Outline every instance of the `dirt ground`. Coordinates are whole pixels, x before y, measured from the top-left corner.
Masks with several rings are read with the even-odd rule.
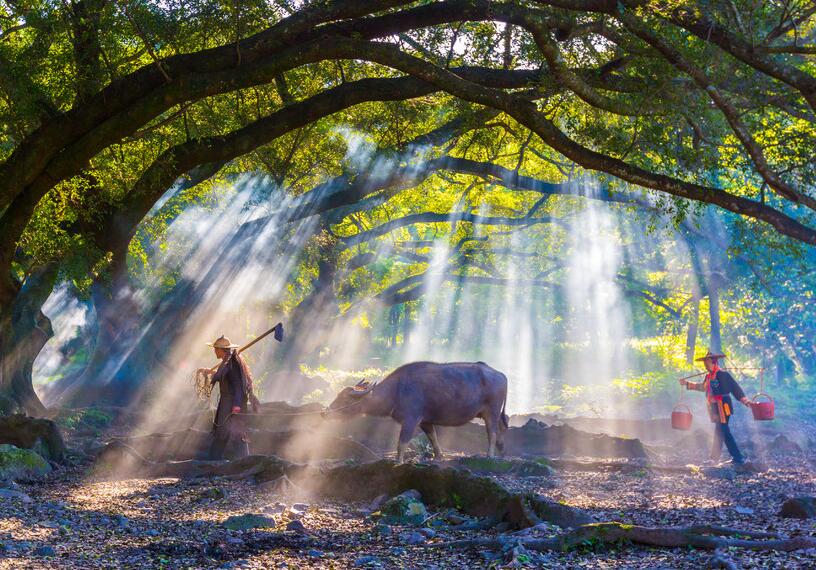
[[[471,519],[455,529],[444,516],[429,520],[424,529],[381,524],[364,504],[342,504],[279,494],[265,485],[222,479],[178,480],[174,479],[103,481],[87,476],[87,466],[63,469],[44,483],[18,485],[18,489],[32,500],[0,499],[0,568],[384,568],[481,568],[515,566],[547,568],[660,568],[695,569],[708,567],[713,554],[706,550],[649,548],[626,545],[596,550],[594,546],[568,553],[533,553],[516,548],[510,540],[503,552],[441,548],[433,546],[454,539],[497,535],[497,530],[466,530]],[[768,472],[740,474],[724,468],[716,477],[691,468],[682,473],[659,473],[644,467],[627,473],[559,470],[549,477],[497,477],[510,490],[532,491],[590,512],[599,521],[613,521],[650,526],[708,524],[794,535],[816,536],[815,521],[777,517],[780,504],[789,496],[816,495],[815,454],[786,452],[770,454]],[[816,549],[786,553],[733,549],[724,553],[738,568],[816,568]],[[249,513],[265,514],[273,526],[242,531],[226,529],[222,524],[229,516]],[[543,526],[532,533],[547,536],[559,533],[559,528]],[[683,455],[678,453],[670,462],[683,465]]]

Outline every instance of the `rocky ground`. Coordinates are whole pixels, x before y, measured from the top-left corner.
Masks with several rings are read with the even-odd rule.
[[[397,568],[474,568],[531,566],[545,568],[706,568],[714,555],[710,550],[651,548],[624,545],[603,549],[593,544],[569,553],[536,553],[519,546],[513,536],[498,529],[479,530],[480,520],[452,511],[425,510],[421,502],[412,502],[416,517],[411,520],[381,518],[381,505],[339,503],[316,500],[280,486],[224,479],[135,479],[108,481],[93,478],[84,465],[61,469],[41,483],[20,483],[0,495],[0,568],[339,568],[362,567]],[[614,521],[647,526],[677,526],[708,524],[784,534],[816,536],[814,521],[777,517],[781,503],[789,496],[816,495],[815,455],[809,453],[784,452],[770,455],[767,473],[738,473],[726,468],[714,474],[692,468],[671,474],[644,468],[625,472],[557,469],[552,476],[495,476],[504,486],[515,491],[530,491],[587,510],[599,521]],[[816,550],[802,550],[792,553],[731,549],[721,554],[740,568],[816,568]],[[491,549],[450,549],[437,546],[452,539],[504,536],[504,546]],[[558,528],[544,524],[523,534],[542,537],[559,533]],[[683,465],[682,454],[670,458],[673,465]],[[256,517],[230,518],[253,513]]]

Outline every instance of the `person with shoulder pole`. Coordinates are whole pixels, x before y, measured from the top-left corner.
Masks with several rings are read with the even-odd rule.
[[[681,379],[680,384],[685,386],[689,390],[705,392],[710,417],[715,426],[713,445],[711,452],[711,462],[718,463],[724,442],[732,458],[733,465],[744,465],[744,459],[731,432],[728,421],[733,413],[731,395],[749,408],[750,402],[739,385],[729,372],[720,369],[718,363],[726,355],[713,353],[709,350],[706,355],[694,361],[703,361],[707,373],[703,382],[691,382],[687,379]]]

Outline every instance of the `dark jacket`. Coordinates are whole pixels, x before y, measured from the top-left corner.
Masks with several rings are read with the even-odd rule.
[[[745,396],[744,392],[740,386],[730,373],[726,371],[719,370],[716,375],[711,381],[711,393],[715,396],[727,396],[732,394],[737,400],[741,400]],[[688,390],[693,390],[706,392],[705,381],[697,383],[688,382],[686,386]]]
[[[214,431],[219,432],[226,427],[233,407],[237,406],[241,408],[241,412],[247,412],[248,391],[247,387],[248,383],[241,365],[237,359],[237,355],[235,351],[223,362],[212,378],[212,384],[218,383],[219,389],[219,400],[213,426]]]
[[[733,395],[737,400],[741,400],[745,395],[743,390],[728,371],[719,370],[710,382],[711,395],[721,397],[718,401],[712,402],[709,407],[709,413],[712,421],[722,423],[727,423],[728,418],[733,414],[733,406],[730,395]],[[706,392],[706,388],[705,381],[697,383],[688,382],[686,386],[688,390],[693,390]]]

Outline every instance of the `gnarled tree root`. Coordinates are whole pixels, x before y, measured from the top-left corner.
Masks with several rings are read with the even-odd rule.
[[[791,551],[816,547],[816,538],[801,536],[785,538],[767,533],[712,526],[668,527],[649,527],[630,525],[614,522],[606,522],[582,525],[558,536],[547,538],[525,538],[517,539],[525,548],[538,551],[566,551],[577,548],[610,544],[618,545],[628,543],[646,546],[671,548],[682,547],[690,547],[713,550],[735,547],[757,550]],[[507,543],[508,538],[500,539],[491,538],[487,539],[462,540],[429,545],[435,547],[500,549]]]
[[[536,525],[544,521],[563,527],[572,527],[589,522],[592,518],[580,509],[560,504],[535,494],[519,494],[511,493],[491,478],[476,475],[466,470],[435,465],[413,464],[396,464],[387,460],[359,465],[344,465],[319,472],[303,471],[308,480],[296,482],[320,494],[351,501],[370,500],[382,494],[394,495],[413,488],[420,492],[425,503],[437,507],[455,507],[472,516],[490,517],[509,523],[511,528],[518,529]]]

